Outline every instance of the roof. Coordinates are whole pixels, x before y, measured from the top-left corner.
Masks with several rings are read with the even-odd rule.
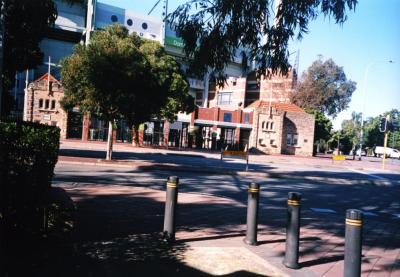
[[[35,81],[35,82],[39,82],[43,80],[47,81],[50,80],[50,82],[55,83],[61,84],[60,83],[55,77],[48,73],[45,73],[45,74],[41,76],[41,77],[36,80]]]
[[[300,112],[304,113],[305,111],[296,105],[294,104],[289,103],[271,102],[271,105],[274,109],[282,111],[291,112]],[[269,101],[257,100],[247,107],[248,108],[265,108],[269,107]]]

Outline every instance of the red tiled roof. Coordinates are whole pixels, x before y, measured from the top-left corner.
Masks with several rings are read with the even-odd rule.
[[[274,109],[289,112],[302,112],[304,113],[305,111],[296,105],[295,104],[287,103],[271,102],[271,105]],[[269,102],[267,101],[257,100],[247,107],[250,108],[264,108],[269,107]]]
[[[45,74],[36,80],[35,82],[38,82],[43,80],[48,81],[50,78],[50,82],[57,83],[59,83],[60,85],[60,83],[55,77],[48,73],[45,73]]]

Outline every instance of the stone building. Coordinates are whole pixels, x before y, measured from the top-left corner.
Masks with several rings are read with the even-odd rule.
[[[307,156],[312,155],[313,150],[314,128],[314,117],[303,110],[294,104],[274,102],[270,103],[266,101],[258,100],[248,107],[254,109],[253,116],[253,131],[250,145],[268,154],[286,154]]]
[[[67,132],[67,113],[60,107],[60,101],[63,97],[64,93],[61,83],[50,74],[47,73],[35,81],[30,83],[25,93],[23,117],[25,121],[30,121],[54,126],[58,126],[61,130],[61,138],[66,138]]]

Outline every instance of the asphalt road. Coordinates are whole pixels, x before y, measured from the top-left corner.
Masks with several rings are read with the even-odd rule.
[[[91,166],[59,163],[55,170],[54,184],[69,184],[90,183],[133,186],[142,186],[161,190],[165,190],[165,182],[168,176],[175,175],[180,176],[180,191],[191,193],[202,193],[231,198],[245,204],[247,200],[247,184],[252,181],[260,183],[262,189],[261,198],[261,204],[276,210],[284,211],[288,191],[302,192],[303,196],[302,207],[307,210],[314,209],[329,209],[338,215],[344,214],[346,209],[355,208],[368,212],[371,217],[379,218],[385,221],[394,221],[400,223],[400,202],[399,198],[400,184],[397,174],[386,174],[394,179],[385,178],[385,182],[380,183],[381,179],[376,179],[376,175],[370,175],[363,172],[356,172],[352,170],[345,170],[306,168],[307,165],[291,166],[292,171],[288,171],[288,165],[282,166],[274,165],[276,171],[282,170],[282,178],[266,178],[259,175],[249,176],[218,174],[207,174],[199,172],[191,172],[164,170],[134,170],[127,168],[123,168],[103,166]]]

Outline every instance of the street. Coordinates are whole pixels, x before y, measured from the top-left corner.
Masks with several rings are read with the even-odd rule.
[[[101,160],[103,156],[102,145],[93,144],[73,147],[63,144],[56,168],[53,184],[66,190],[75,201],[79,212],[78,227],[81,239],[101,242],[133,234],[160,232],[162,228],[163,212],[166,181],[168,176],[176,175],[180,178],[179,185],[177,232],[177,240],[192,246],[193,241],[204,241],[208,245],[241,246],[240,239],[244,234],[246,220],[247,188],[250,181],[261,184],[259,220],[259,236],[260,246],[250,249],[254,253],[279,267],[285,247],[286,208],[288,192],[293,191],[302,193],[300,260],[302,269],[298,271],[281,269],[293,277],[300,272],[306,276],[339,276],[343,269],[344,227],[345,210],[350,209],[360,209],[364,212],[362,275],[367,276],[372,273],[381,273],[385,276],[395,276],[399,271],[400,240],[398,231],[400,224],[400,202],[398,198],[400,182],[397,160],[388,160],[386,171],[380,169],[380,159],[369,157],[359,161],[348,160],[341,162],[332,162],[331,157],[304,157],[251,155],[250,171],[244,172],[244,161],[232,160],[220,161],[218,153],[208,153],[140,148],[117,145],[114,154],[114,161],[106,163]],[[117,243],[114,250],[121,251]]]

